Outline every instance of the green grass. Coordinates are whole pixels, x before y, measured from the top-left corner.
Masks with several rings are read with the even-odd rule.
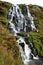
[[[43,57],[43,7],[42,7],[35,5],[28,5],[30,10],[31,15],[33,16],[35,25],[38,31],[38,33],[36,32],[30,32],[30,35],[32,36],[30,36],[32,40],[32,42],[34,46],[34,47],[36,50],[39,56]]]
[[[8,26],[8,19],[2,16],[0,18],[0,22],[6,29]]]
[[[9,9],[11,5],[12,4],[5,2],[1,2],[0,0],[0,23],[4,24],[3,25],[3,26],[8,27],[8,15]]]
[[[29,5],[30,12],[34,18],[34,21],[36,28],[40,31],[38,32],[43,33],[43,23],[42,25],[43,21],[43,7],[42,7],[35,5]]]
[[[43,34],[38,33],[34,32],[30,32],[30,38],[31,36],[30,40],[32,40],[33,45],[37,52],[40,57],[43,57]],[[34,51],[33,52],[34,54]]]
[[[24,15],[28,13],[25,12],[27,12],[26,5],[24,4],[19,4],[19,8],[20,7],[22,12]]]
[[[20,65],[23,65],[21,59],[21,57],[19,51],[18,44],[16,43],[16,39],[13,35],[9,33],[10,32],[6,30],[8,29],[3,28],[0,33],[0,46],[1,50],[0,51],[0,55],[3,55],[1,56],[0,56],[2,60],[0,60],[0,64],[5,63],[2,65],[12,65],[13,64],[14,65],[19,65],[19,63],[22,63]],[[18,62],[20,58],[20,62],[18,63]],[[11,60],[10,58],[11,56]],[[12,63],[12,64],[11,64],[11,63]]]

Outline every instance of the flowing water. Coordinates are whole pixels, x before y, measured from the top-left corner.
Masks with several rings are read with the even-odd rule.
[[[27,13],[29,18],[31,22],[32,31],[33,29],[37,29],[36,28],[34,24],[33,17],[32,17],[28,7],[27,5]]]
[[[25,33],[26,31],[26,27],[27,23],[25,22],[27,22],[23,14],[22,13],[21,8],[20,10],[19,6],[15,5],[17,6],[12,5],[12,6],[9,10],[8,21],[9,19],[9,28],[10,32],[12,32],[16,37],[17,35],[17,33],[21,33],[21,31],[22,29]],[[23,61],[25,65],[28,65],[30,61],[32,61],[31,55],[33,58],[34,59],[39,59],[38,56],[36,57],[33,55],[29,46],[29,45],[27,45],[24,37],[20,36],[19,35],[19,39],[17,41],[19,45],[21,55],[22,59],[22,61]],[[36,29],[34,23],[33,18],[30,13],[28,6],[27,8],[27,14],[29,15],[27,15],[29,18],[31,22],[32,31],[34,29]],[[32,46],[33,47],[32,43],[30,41],[30,45]],[[16,23],[16,25],[13,24]],[[15,21],[16,21],[16,22],[15,23]]]
[[[31,49],[29,47],[26,43],[23,37],[20,37],[20,39],[16,41],[21,45],[20,48],[20,50],[23,61],[25,65],[27,65],[29,62],[30,60],[31,62],[30,57]],[[24,51],[22,45],[21,44],[21,43],[24,44]]]

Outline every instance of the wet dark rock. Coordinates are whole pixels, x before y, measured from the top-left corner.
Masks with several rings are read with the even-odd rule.
[[[13,15],[13,20],[14,22],[15,18]]]
[[[26,32],[30,32],[31,31],[31,27],[32,26],[28,25],[26,27]]]
[[[13,7],[11,7],[11,10],[13,10]]]
[[[33,59],[33,54],[32,56],[30,52],[30,59]]]
[[[10,20],[12,16],[13,15],[9,15],[8,18]]]
[[[34,60],[35,64],[38,65],[43,65],[43,62],[40,60]]]
[[[23,48],[24,47],[24,43],[19,43],[19,46],[20,44]]]
[[[24,45],[26,44],[22,43],[19,43],[19,44],[23,49],[24,51]]]
[[[43,62],[39,60],[34,60],[30,61],[28,65],[43,65]]]
[[[19,13],[20,15],[20,12],[18,8],[17,10]]]
[[[36,65],[35,62],[31,61],[30,61],[28,65]]]

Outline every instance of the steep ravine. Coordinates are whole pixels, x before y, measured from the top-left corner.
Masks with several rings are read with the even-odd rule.
[[[20,36],[19,37],[17,40],[18,43],[20,48],[21,58],[22,56],[22,61],[23,61],[25,65],[29,65],[28,64],[33,62],[34,65],[34,62],[38,63],[39,61],[38,53],[36,56],[33,54],[31,49],[30,46],[33,47],[33,45],[32,44],[32,43],[29,39],[29,43],[28,41],[29,45],[27,44],[25,38],[28,38],[26,36],[22,36],[23,32],[24,34],[24,31],[27,36],[30,36],[29,33],[26,33],[32,31],[36,31],[36,28],[34,24],[33,18],[30,13],[29,10],[28,5],[27,8],[27,16],[29,19],[30,20],[28,24],[28,22],[25,18],[25,16],[23,15],[21,10],[18,5],[14,6],[13,4],[12,6],[9,10],[8,21],[9,19],[9,28],[10,32],[11,32],[16,36]],[[35,53],[35,49],[33,48],[33,49]],[[40,61],[39,65],[41,63]],[[20,35],[18,35],[18,34],[19,34]],[[37,65],[37,64],[36,63],[36,65]]]

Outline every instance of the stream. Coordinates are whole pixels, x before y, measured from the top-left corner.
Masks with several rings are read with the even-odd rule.
[[[8,18],[9,22],[9,27],[8,27],[11,33],[12,33],[16,36],[19,36],[19,39],[17,41],[19,46],[22,59],[22,60],[24,64],[24,65],[28,65],[30,61],[35,60],[33,59],[38,60],[39,60],[38,54],[35,58],[34,53],[33,55],[29,45],[27,43],[26,45],[25,37],[17,35],[19,33],[23,34],[22,33],[21,30],[22,32],[22,30],[27,33],[28,36],[28,33],[26,32],[27,26],[27,24],[28,26],[27,21],[22,13],[22,12],[18,5],[12,5],[12,6],[9,10]],[[31,30],[36,30],[36,28],[34,24],[33,17],[32,17],[28,7],[27,5],[27,15],[29,18],[31,22],[31,26],[30,24]],[[30,42],[30,44],[33,48],[32,42]]]

